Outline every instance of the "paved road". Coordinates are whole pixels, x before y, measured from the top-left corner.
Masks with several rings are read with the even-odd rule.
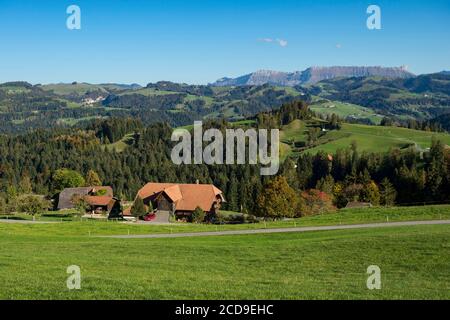
[[[304,232],[315,231],[338,230],[351,229],[370,228],[391,227],[425,225],[445,225],[450,224],[450,220],[432,220],[430,221],[409,221],[401,222],[379,223],[364,224],[346,225],[326,226],[306,227],[284,228],[263,229],[245,230],[222,231],[210,232],[201,232],[165,234],[155,234],[133,235],[102,236],[102,237],[130,239],[147,238],[168,238],[191,237],[217,236],[232,235],[262,234],[273,233]]]
[[[37,221],[28,220],[24,220],[6,219],[0,219],[0,222],[3,223],[22,224],[45,224],[60,223],[56,221],[43,221],[35,220]]]

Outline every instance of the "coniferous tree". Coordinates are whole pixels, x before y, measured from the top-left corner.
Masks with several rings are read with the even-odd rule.
[[[140,196],[137,196],[131,208],[131,214],[138,220],[147,213],[143,200]]]
[[[394,187],[390,182],[388,178],[384,178],[382,182],[381,181],[380,199],[381,205],[388,206],[392,206],[395,204],[395,200],[397,195],[397,193]]]
[[[86,186],[102,186],[102,183],[100,178],[98,174],[93,170],[89,170],[86,177]]]

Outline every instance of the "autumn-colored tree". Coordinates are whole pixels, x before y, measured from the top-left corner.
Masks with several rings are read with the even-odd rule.
[[[86,177],[86,186],[101,186],[102,184],[101,180],[99,176],[95,171],[91,170],[89,170]]]
[[[333,188],[334,205],[338,208],[342,208],[346,206],[348,202],[348,201],[344,194],[344,186],[340,183],[336,183]]]
[[[326,193],[315,189],[311,189],[306,191],[302,192],[301,197],[303,199],[302,204],[302,208],[301,215],[304,216],[319,214],[331,212],[335,211],[337,209],[333,205],[332,199],[330,195]]]
[[[279,176],[268,181],[257,199],[257,214],[262,217],[275,219],[285,217],[294,217],[297,215],[299,208],[299,198],[294,190],[289,185],[285,177]]]
[[[375,206],[379,205],[380,203],[380,194],[379,189],[377,185],[374,181],[370,181],[368,184],[364,185],[364,186],[361,192],[360,200],[363,201],[368,202]]]

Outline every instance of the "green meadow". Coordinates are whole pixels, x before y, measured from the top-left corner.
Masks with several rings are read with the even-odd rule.
[[[377,114],[371,109],[367,108],[357,105],[349,103],[345,103],[337,101],[322,100],[311,104],[310,108],[313,112],[329,115],[335,114],[342,118],[353,117],[351,118],[359,119],[363,118],[371,120],[374,124],[380,124],[383,116]]]
[[[319,226],[348,225],[355,224],[411,221],[450,220],[450,205],[435,205],[433,206],[399,207],[386,208],[381,207],[354,209],[342,209],[334,213],[325,214],[285,220],[261,222],[249,224],[231,224],[217,225],[182,223],[174,223],[166,225],[157,225],[146,223],[130,223],[114,221],[98,220],[74,217],[68,214],[54,214],[50,213],[37,217],[37,221],[54,222],[50,224],[12,224],[0,223],[0,232],[6,232],[25,235],[37,235],[48,234],[74,237],[139,234],[150,234],[194,232],[226,231],[231,230],[248,230],[274,228],[285,228]],[[0,219],[32,220],[32,216],[24,214],[17,214],[12,216],[0,215]],[[225,214],[237,214],[235,213],[225,212]]]
[[[441,140],[445,144],[450,145],[450,135],[445,133],[440,133],[408,129],[400,127],[380,126],[371,126],[367,125],[342,123],[342,129],[322,132],[315,147],[302,151],[314,154],[320,151],[330,153],[334,153],[339,149],[349,148],[353,142],[356,142],[359,152],[387,152],[391,148],[395,148],[404,149],[412,146],[419,150],[423,150],[430,147],[433,138]],[[320,124],[317,120],[313,121],[304,121],[296,120],[283,127],[280,133],[281,147],[281,157],[298,153],[292,145],[292,142],[307,142],[307,130]]]
[[[0,299],[7,299],[450,299],[450,270],[448,264],[450,257],[450,228],[446,226],[419,226],[396,228],[259,235],[223,236],[200,238],[158,239],[110,239],[66,236],[49,234],[35,235],[20,235],[0,233],[2,244],[0,248]],[[381,268],[382,290],[367,290],[367,267],[375,264]],[[69,265],[78,265],[81,270],[81,290],[68,290],[66,286],[67,275],[66,270]]]
[[[450,134],[423,131],[407,129],[408,128],[371,126],[355,124],[346,124],[344,123],[341,130],[328,132],[323,139],[329,139],[332,141],[308,150],[311,153],[315,153],[320,150],[327,152],[335,152],[336,149],[349,147],[354,140],[357,144],[358,148],[361,152],[365,151],[370,152],[383,152],[387,151],[391,148],[405,148],[409,146],[415,146],[420,149],[430,148],[433,137],[440,140],[445,144],[450,145]]]
[[[160,233],[190,231],[211,231],[215,226],[192,225],[154,226],[92,221],[69,221],[52,224],[13,224],[0,222],[0,299],[450,299],[450,225],[432,225],[274,234],[155,239],[120,239],[97,237],[97,235],[132,233]],[[333,214],[297,219],[295,223],[299,226],[314,225],[326,225],[380,221],[389,217],[389,221],[440,219],[450,219],[450,206],[406,208],[380,208],[345,210]],[[81,290],[70,290],[66,288],[67,266],[76,265],[81,268]],[[381,267],[381,290],[367,290],[367,268],[371,265]],[[292,226],[293,221],[279,221],[266,226]],[[220,226],[224,228],[245,228],[249,225]]]

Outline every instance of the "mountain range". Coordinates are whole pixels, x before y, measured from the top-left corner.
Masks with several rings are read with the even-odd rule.
[[[378,76],[386,78],[410,78],[416,76],[410,72],[404,66],[398,67],[362,66],[333,66],[331,67],[311,67],[303,71],[285,72],[266,70],[261,70],[235,78],[222,78],[211,84],[213,86],[236,86],[269,84],[279,86],[292,86],[314,84],[323,80],[346,77],[363,77]]]

